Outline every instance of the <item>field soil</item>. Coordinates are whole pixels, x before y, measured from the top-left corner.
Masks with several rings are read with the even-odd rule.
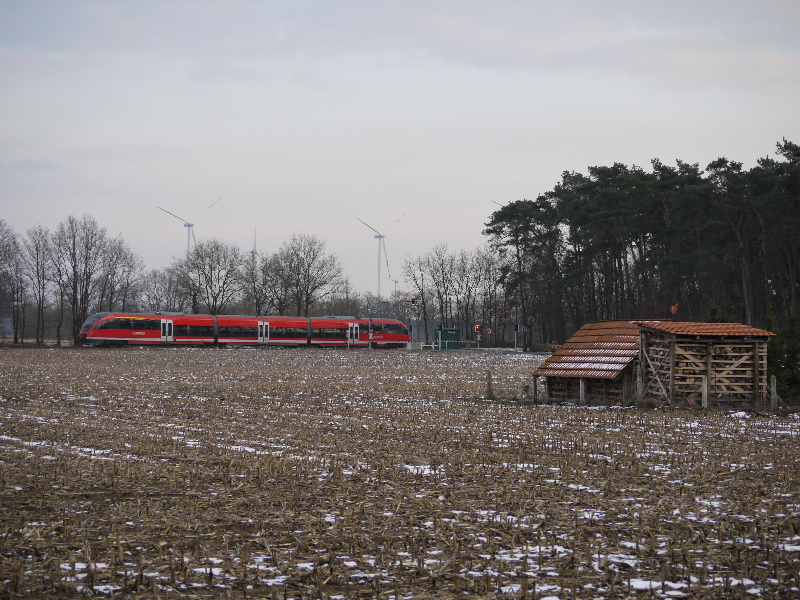
[[[0,597],[5,598],[610,598],[787,598],[800,596],[800,419],[739,412],[535,406],[530,400],[531,372],[541,359],[531,355],[453,352],[244,349],[1,349],[0,354]],[[489,379],[495,400],[486,399]]]

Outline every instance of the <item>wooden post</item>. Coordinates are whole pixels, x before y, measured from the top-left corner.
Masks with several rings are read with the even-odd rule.
[[[538,377],[534,376],[533,385],[533,394],[534,404],[538,404]]]
[[[676,359],[676,342],[673,338],[670,343],[670,366],[669,377],[668,400],[670,406],[674,406],[675,375]]]
[[[644,396],[645,370],[645,366],[643,360],[640,360],[636,368],[636,397],[641,400]]]
[[[584,406],[587,404],[586,395],[586,383],[584,378],[580,378],[579,383],[579,398],[580,404]]]
[[[760,399],[760,380],[759,347],[759,343],[757,340],[754,344],[753,361],[754,359],[753,370],[753,401],[755,405],[761,404]]]
[[[713,344],[709,343],[707,345],[707,354],[706,375],[707,381],[708,391],[709,397],[711,394],[712,385],[713,353]]]
[[[643,399],[645,394],[646,368],[645,358],[647,337],[645,332],[641,332],[640,339],[639,358],[639,362],[637,366],[636,396],[639,400]]]
[[[773,412],[777,411],[778,402],[778,398],[776,386],[776,376],[772,375],[770,380],[771,384],[770,406],[770,410]]]
[[[629,386],[631,386],[631,377],[624,373],[621,380],[622,384],[622,405],[627,407],[630,394]]]
[[[702,392],[701,390],[702,398],[702,407],[705,409],[709,408],[709,378],[705,375],[701,377],[702,384]]]

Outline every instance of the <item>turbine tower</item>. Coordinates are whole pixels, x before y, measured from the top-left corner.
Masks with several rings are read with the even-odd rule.
[[[386,256],[385,240],[385,236],[369,225],[362,220],[356,217],[356,219],[366,226],[371,230],[375,232],[374,238],[378,240],[378,273],[377,296],[378,301],[380,302],[381,295],[380,291],[381,279],[381,248],[383,247],[384,256]],[[387,266],[387,273],[388,271],[388,257],[386,258]]]

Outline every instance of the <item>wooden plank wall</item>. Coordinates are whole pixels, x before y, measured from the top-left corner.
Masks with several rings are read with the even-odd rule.
[[[631,389],[626,394],[623,389],[625,385],[631,386],[627,375],[616,381],[600,379],[585,379],[587,405],[615,405],[622,404],[624,400],[631,396]],[[568,378],[548,377],[549,397],[553,399],[579,401],[580,395],[580,380],[576,378]]]
[[[709,377],[710,399],[766,404],[767,368],[767,340],[722,339],[702,340],[681,338],[671,339],[667,336],[649,332],[645,338],[644,353],[647,364],[646,395],[681,400],[694,393],[697,403],[701,401],[703,376]]]

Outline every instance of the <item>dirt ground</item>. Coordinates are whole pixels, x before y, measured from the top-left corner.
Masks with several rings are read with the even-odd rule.
[[[642,598],[799,597],[800,560],[800,419],[750,413],[535,406],[528,400],[535,355],[451,352],[242,349],[0,349],[0,355],[0,597],[202,598]],[[485,400],[488,378],[498,400]]]

